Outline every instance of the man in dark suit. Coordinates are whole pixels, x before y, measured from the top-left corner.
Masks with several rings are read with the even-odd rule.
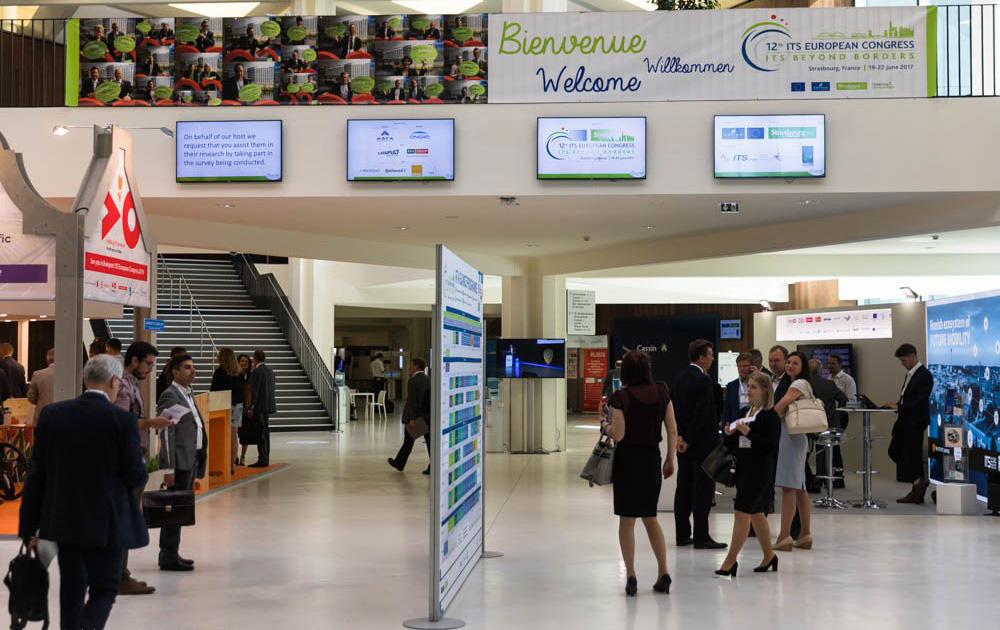
[[[345,102],[350,103],[354,94],[350,84],[350,77],[349,73],[345,71],[340,74],[337,82],[330,91],[330,94],[337,96],[344,100]]]
[[[423,34],[423,37],[427,40],[437,40],[441,39],[441,34],[440,30],[436,25],[436,23],[432,21],[428,27]]]
[[[407,395],[401,420],[404,425],[404,440],[395,458],[388,458],[388,464],[402,473],[412,451],[415,440],[405,428],[405,426],[417,427],[416,418],[422,418],[430,425],[430,379],[425,373],[426,364],[422,358],[414,358],[410,364],[411,375],[407,385]],[[429,432],[423,436],[429,455],[431,447]],[[429,474],[429,465],[423,474]]]
[[[79,97],[82,98],[94,98],[97,87],[102,83],[100,76],[100,69],[96,66],[91,66],[88,78],[82,81]]]
[[[222,98],[225,100],[238,100],[240,90],[246,85],[253,82],[245,79],[245,70],[242,63],[237,63],[233,68],[233,77],[226,79],[223,83],[223,94]]]
[[[159,398],[157,404],[157,415],[171,418],[175,423],[161,434],[159,461],[160,469],[174,470],[166,475],[165,483],[174,490],[191,490],[194,486],[194,479],[205,477],[207,436],[203,422],[194,400],[194,394],[191,388],[197,373],[192,358],[189,354],[180,354],[171,358],[168,366],[172,375],[172,381]],[[161,527],[159,543],[159,569],[165,571],[194,571],[194,562],[180,556],[181,526]]]
[[[381,39],[386,41],[391,40],[394,35],[394,31],[390,25],[386,21],[382,21],[379,25],[376,36]]]
[[[700,469],[704,459],[720,442],[714,385],[707,373],[714,360],[714,349],[709,341],[698,339],[690,343],[688,353],[691,364],[677,377],[672,396],[678,428],[678,460],[677,483],[674,505],[677,546],[683,546],[693,543],[696,549],[722,549],[728,545],[712,540],[709,531],[709,516],[715,488],[714,481]],[[694,524],[693,538],[690,519],[693,515]]]
[[[748,379],[753,371],[749,353],[741,353],[737,358],[736,362],[738,371],[738,378],[727,384],[725,395],[722,420],[722,424],[726,425],[742,417],[746,408],[750,404],[747,397]]]
[[[251,404],[248,414],[250,418],[257,421],[261,426],[261,441],[258,447],[258,461],[248,467],[265,468],[269,466],[270,444],[269,417],[276,412],[276,382],[274,373],[266,363],[266,356],[263,350],[256,350],[253,354],[254,369],[252,373],[251,392]]]
[[[930,425],[930,399],[934,381],[932,374],[918,359],[917,350],[912,344],[904,343],[896,350],[895,354],[903,368],[907,370],[898,402],[884,404],[883,408],[897,410],[897,419],[893,427],[889,451],[890,458],[897,464],[897,482],[913,483],[910,492],[896,502],[922,504],[929,483],[923,458],[924,433]]]
[[[26,398],[28,389],[25,373],[25,368],[13,358],[14,347],[9,342],[5,342],[0,345],[0,355],[4,370],[7,374],[10,385],[10,397],[19,398]]]
[[[407,100],[408,92],[403,86],[402,80],[398,79],[395,82],[394,86],[388,93],[387,100],[396,100],[403,101]]]
[[[124,80],[121,69],[116,67],[114,71],[114,82],[119,85],[119,96],[118,98],[124,101],[132,101],[132,96],[131,96],[133,88],[131,82]]]
[[[344,37],[340,39],[339,43],[341,47],[340,56],[342,59],[347,57],[352,52],[359,51],[362,47],[362,43],[361,38],[357,36],[357,30],[355,25],[351,24],[347,33]]]
[[[785,367],[789,353],[788,349],[780,345],[775,345],[769,350],[768,360],[772,382],[775,394],[774,399],[776,404],[784,396],[791,384],[791,380],[785,371]]]
[[[36,538],[55,541],[59,548],[61,629],[104,629],[117,595],[123,550],[140,548],[149,544],[148,533],[137,501],[130,489],[144,485],[148,477],[146,464],[141,455],[135,415],[111,405],[116,396],[122,373],[121,363],[111,356],[99,356],[87,362],[83,373],[87,391],[76,399],[49,404],[42,412],[35,427],[33,452],[20,508],[19,536],[26,541]],[[89,588],[89,601],[84,599]]]
[[[308,68],[308,64],[304,61],[300,59],[298,51],[293,51],[291,57],[284,62],[282,71],[286,73],[296,73],[304,71]]]

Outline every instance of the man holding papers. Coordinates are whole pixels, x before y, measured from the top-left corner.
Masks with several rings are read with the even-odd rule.
[[[175,490],[192,490],[194,485],[194,479],[204,477],[206,469],[206,453],[207,437],[202,420],[196,406],[191,386],[195,379],[196,371],[192,357],[188,354],[181,354],[172,358],[168,366],[174,381],[161,395],[157,404],[158,415],[170,418],[173,424],[161,434],[160,455],[159,459],[160,469],[173,470],[166,477],[165,482]],[[179,526],[161,528],[160,538],[159,569],[166,571],[193,571],[195,562],[181,557],[179,551],[181,532]]]

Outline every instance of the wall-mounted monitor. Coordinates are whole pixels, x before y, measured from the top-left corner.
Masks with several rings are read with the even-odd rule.
[[[858,381],[857,367],[853,351],[853,344],[846,343],[832,344],[797,344],[796,350],[804,353],[810,359],[818,359],[822,365],[822,374],[824,378],[830,378],[828,363],[829,356],[834,355],[839,357],[844,371]]]
[[[218,182],[277,182],[282,180],[282,120],[234,120],[230,121],[177,121],[175,130],[176,150],[176,179],[177,183]]]
[[[537,119],[537,178],[559,180],[602,179],[617,180],[646,178],[646,117],[586,118],[541,118]]]
[[[453,181],[455,169],[455,119],[378,119],[356,120],[347,120],[347,181],[425,181],[432,180]]]
[[[825,177],[825,115],[726,116],[716,115],[714,121],[714,172],[716,178],[802,178]]]
[[[496,358],[496,375],[501,378],[566,378],[565,339],[500,339]]]
[[[722,319],[720,322],[720,339],[742,340],[742,319]]]

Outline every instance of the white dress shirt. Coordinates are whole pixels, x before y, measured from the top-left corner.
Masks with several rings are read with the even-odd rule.
[[[385,372],[385,367],[383,361],[376,359],[371,362],[371,371],[374,378],[384,378]]]
[[[901,390],[900,397],[905,393],[906,389],[911,381],[913,376],[918,369],[924,365],[918,361],[914,367],[908,370],[903,386]]]
[[[193,397],[192,389],[183,387],[175,382],[171,385],[176,388],[184,397],[192,411],[197,427],[196,450],[201,450],[203,447],[203,423],[198,411],[197,406]]]
[[[856,401],[857,397],[857,385],[855,379],[841,369],[837,374],[831,376],[831,378],[839,388],[851,402]]]

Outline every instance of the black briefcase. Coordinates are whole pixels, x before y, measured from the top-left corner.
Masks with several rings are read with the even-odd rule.
[[[144,493],[142,499],[143,515],[149,529],[176,526],[195,526],[195,499],[193,490],[161,490]]]

